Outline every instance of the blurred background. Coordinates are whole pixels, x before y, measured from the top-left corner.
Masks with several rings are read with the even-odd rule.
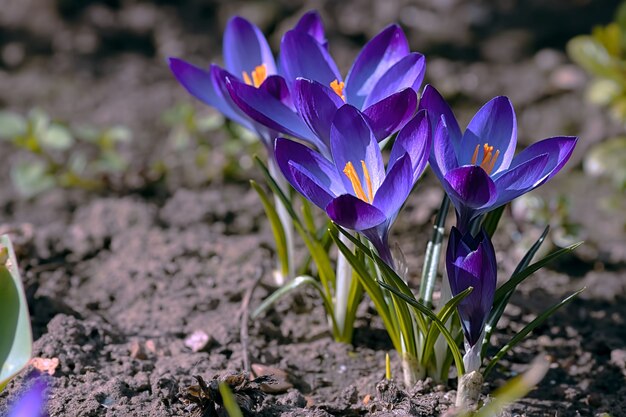
[[[406,31],[413,49],[427,56],[427,79],[449,99],[463,126],[482,104],[496,95],[509,95],[517,111],[519,139],[522,146],[554,135],[574,135],[582,138],[566,172],[540,191],[517,202],[511,211],[515,220],[555,226],[554,241],[559,247],[584,238],[588,243],[578,252],[585,262],[621,265],[626,261],[624,185],[624,113],[620,109],[624,75],[621,32],[610,28],[566,52],[569,40],[615,20],[618,0],[529,0],[479,1],[449,0],[264,1],[138,0],[3,0],[0,12],[0,137],[3,141],[0,196],[5,201],[37,195],[55,187],[96,189],[105,193],[137,192],[155,196],[180,187],[195,187],[226,181],[241,181],[255,174],[249,155],[257,150],[254,139],[187,95],[170,74],[166,59],[172,55],[204,67],[221,60],[221,37],[227,20],[236,13],[251,20],[266,33],[272,47],[277,51],[282,34],[310,9],[317,9],[325,22],[330,48],[344,74],[363,44],[389,23],[399,22]],[[612,65],[601,50],[604,45],[617,61],[613,79],[602,69]]]

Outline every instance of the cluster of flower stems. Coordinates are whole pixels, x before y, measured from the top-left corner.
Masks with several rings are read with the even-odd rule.
[[[404,382],[409,386],[427,375],[441,382],[459,376],[459,399],[476,397],[483,377],[511,347],[560,307],[570,301],[576,293],[548,309],[486,361],[490,337],[517,285],[552,259],[575,248],[563,248],[531,264],[548,230],[528,251],[511,277],[497,289],[497,256],[491,240],[508,202],[550,180],[563,168],[575,148],[577,137],[557,136],[539,141],[517,154],[517,122],[511,101],[505,97],[496,97],[481,107],[463,131],[450,107],[434,86],[422,86],[426,68],[424,55],[410,50],[408,40],[399,25],[388,25],[362,48],[344,79],[333,60],[320,16],[314,11],[305,14],[282,38],[277,61],[260,29],[242,17],[233,17],[225,28],[223,48],[224,67],[213,64],[206,70],[174,57],[168,61],[175,77],[194,97],[221,111],[224,115],[256,133],[267,149],[267,164],[258,159],[274,198],[254,182],[273,230],[277,252],[276,281],[281,287],[252,314],[256,317],[281,296],[302,285],[313,285],[322,298],[334,337],[342,342],[350,343],[358,304],[366,293],[375,306],[401,359]],[[402,251],[389,244],[389,232],[404,204],[428,165],[445,192],[426,251],[417,298],[407,284],[407,268]],[[298,265],[293,251],[297,233],[306,247],[309,255]],[[446,219],[450,207],[456,213],[456,224],[446,233]],[[445,271],[438,270],[446,234]],[[321,226],[312,206],[324,211],[326,219]],[[441,290],[437,300],[432,296],[437,285]]]

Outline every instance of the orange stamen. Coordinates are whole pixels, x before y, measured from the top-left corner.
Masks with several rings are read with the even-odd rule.
[[[266,64],[262,64],[256,67],[251,73],[251,78],[246,71],[242,71],[242,75],[244,82],[248,85],[252,85],[257,88],[264,82],[267,77],[267,68]]]
[[[364,174],[365,179],[368,193],[369,201],[370,202],[374,201],[373,200],[373,189],[371,179],[366,165],[364,160],[361,160],[361,163]]]
[[[337,95],[345,102],[345,96],[343,92],[345,83],[344,82],[340,82],[336,79],[330,83],[330,86]]]
[[[493,154],[494,147],[487,144],[486,142],[483,146],[483,157],[481,163],[478,165],[481,167],[489,174],[493,171],[496,161],[500,154],[500,150],[496,150]],[[471,162],[472,165],[477,165],[477,161],[480,145],[477,145],[473,154]]]
[[[352,162],[348,162],[345,166],[343,172],[346,175],[350,181],[357,197],[363,201],[369,203],[371,202],[366,195],[358,175],[356,171]],[[365,164],[362,160],[362,165],[364,168],[364,172],[368,190],[370,193],[370,198],[372,195],[371,186],[371,182],[369,178],[369,174],[365,166]]]
[[[473,156],[471,162],[472,165],[475,165],[477,160],[479,150],[480,146],[481,145],[477,145],[473,154]]]
[[[486,171],[489,175],[492,172],[500,152],[499,150],[496,150],[495,154],[487,167]]]

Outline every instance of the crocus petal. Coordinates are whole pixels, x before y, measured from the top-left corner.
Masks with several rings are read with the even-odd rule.
[[[545,166],[541,183],[544,183],[558,173],[570,158],[576,145],[578,137],[553,137],[534,143],[515,156],[511,164],[511,169],[541,154],[547,154],[549,159]]]
[[[450,132],[446,116],[442,114],[441,116],[434,134],[432,150],[430,157],[431,168],[440,180],[450,171],[459,167],[459,165],[454,148],[454,144],[450,137]]]
[[[318,12],[316,11],[309,11],[302,16],[292,30],[300,31],[306,33],[315,39],[321,46],[327,47],[327,41],[325,35],[323,23]]]
[[[505,172],[494,181],[496,185],[498,196],[495,207],[505,204],[523,194],[530,191],[540,185],[545,178],[545,169],[550,158],[548,154],[542,154],[524,162]]]
[[[254,120],[274,130],[286,133],[308,141],[320,149],[325,149],[325,144],[316,137],[297,114],[279,100],[265,90],[248,85],[233,78],[229,78],[227,84],[228,90],[232,99],[241,110]]]
[[[267,74],[276,74],[276,65],[271,50],[265,37],[258,27],[241,17],[236,16],[231,18],[227,25],[224,33],[223,46],[223,52],[226,69],[237,77],[241,78],[244,71],[250,75],[258,65],[266,64]]]
[[[332,123],[330,137],[332,158],[343,180],[346,190],[354,192],[352,184],[346,175],[341,172],[348,163],[352,163],[364,189],[367,182],[361,166],[361,160],[367,165],[374,195],[385,177],[384,165],[378,143],[366,121],[357,109],[349,105],[343,105],[336,113]]]
[[[425,168],[429,158],[431,143],[431,131],[430,122],[426,111],[421,111],[403,127],[398,134],[391,150],[389,162],[387,169],[387,176],[395,163],[405,152],[409,155],[411,161],[412,179],[413,186]]]
[[[456,208],[460,210],[460,206],[465,206],[472,209],[478,209],[489,205],[495,202],[497,195],[496,187],[494,183],[487,173],[481,167],[469,165],[460,167],[450,171],[445,175],[443,184],[450,197],[455,204]]]
[[[270,75],[258,88],[265,91],[270,95],[277,99],[289,108],[294,108],[293,104],[287,83],[285,81],[281,76],[275,75]]]
[[[297,190],[309,200],[322,209],[325,209],[326,207],[335,197],[331,191],[321,183],[319,178],[314,175],[304,167],[292,161],[289,161],[290,177],[294,182],[294,188]]]
[[[300,31],[292,30],[286,33],[283,38],[281,43],[280,66],[281,73],[287,80],[290,84],[295,82],[296,78],[301,77],[317,81],[324,85],[328,85],[335,80],[341,81],[341,76],[334,61],[326,49],[316,41],[316,39],[306,33]]]
[[[46,383],[42,380],[38,379],[33,384],[17,401],[12,407],[7,417],[40,417],[48,414],[42,411],[45,401],[45,397]]]
[[[417,92],[420,88],[425,74],[426,62],[424,56],[418,53],[414,52],[407,55],[397,62],[382,75],[370,93],[366,98],[362,107],[366,108],[398,91],[407,88],[411,88]]]
[[[224,95],[224,91],[220,91],[219,84],[219,71],[218,67],[212,66],[210,71],[204,70],[177,58],[169,58],[169,65],[172,72],[181,85],[193,96],[203,102],[216,108],[228,118],[253,131],[252,123],[247,118],[232,101],[229,94]]]
[[[342,180],[338,174],[334,164],[317,152],[302,144],[285,138],[276,138],[274,154],[278,165],[285,178],[292,184],[296,190],[305,195],[307,195],[303,189],[299,188],[299,183],[293,176],[293,166],[296,166],[301,172],[305,172],[310,177],[314,177],[317,183],[335,197],[345,193]],[[325,204],[320,208],[325,208]]]
[[[345,90],[348,101],[356,107],[361,109],[365,100],[384,73],[392,66],[409,53],[409,47],[408,42],[401,28],[397,25],[390,25],[369,41],[364,47],[354,62],[350,70],[346,80]]]
[[[426,109],[431,121],[431,129],[436,129],[440,120],[442,115],[446,118],[445,119],[450,139],[455,147],[459,145],[462,137],[462,134],[457,121],[451,109],[447,103],[436,89],[430,85],[427,85],[424,90],[419,105],[419,110]]]
[[[387,218],[393,220],[402,206],[405,202],[413,186],[412,163],[411,159],[408,153],[406,153],[398,159],[389,172],[375,195],[372,204],[385,214]]]
[[[331,220],[343,227],[354,230],[359,231],[373,228],[386,221],[386,217],[384,213],[372,205],[365,202],[350,194],[344,194],[332,200],[325,209],[327,214]]]
[[[469,124],[463,136],[457,155],[460,164],[471,164],[477,146],[479,150],[477,161],[481,161],[483,157],[483,145],[487,144],[494,147],[493,152],[499,151],[500,153],[491,174],[494,175],[509,168],[515,152],[517,139],[517,129],[515,113],[511,101],[506,97],[500,96],[489,101],[478,111]]]
[[[417,105],[417,94],[413,89],[407,88],[384,99],[372,105],[364,110],[363,113],[374,134],[378,141],[381,141],[405,125],[408,120],[414,115]]]
[[[297,111],[310,129],[330,148],[330,126],[337,110],[344,104],[342,99],[330,88],[315,81],[300,78],[296,80],[294,87],[294,104]]]

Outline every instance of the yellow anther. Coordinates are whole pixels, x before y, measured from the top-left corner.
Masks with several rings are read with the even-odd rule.
[[[330,86],[337,95],[345,102],[345,96],[343,92],[345,83],[344,82],[340,82],[336,79],[330,83]]]
[[[473,154],[473,156],[471,162],[472,165],[475,165],[477,160],[479,150],[480,146],[481,145],[477,145]]]
[[[366,165],[364,160],[361,160],[361,163],[364,174],[365,179],[368,193],[369,201],[370,202],[374,201],[373,200],[373,189],[371,179]]]
[[[365,162],[361,160],[361,165],[362,165],[367,188],[368,189],[369,199],[364,190],[359,177],[352,162],[348,162],[343,169],[343,173],[347,176],[351,183],[355,193],[358,198],[365,202],[370,203],[373,201],[373,192],[372,185],[368,171]]]
[[[486,142],[483,146],[483,157],[481,163],[478,165],[481,167],[489,174],[493,171],[498,157],[501,151],[497,150],[493,154],[494,146],[489,146]],[[471,162],[472,166],[477,164],[478,153],[481,145],[477,145],[474,151]]]
[[[252,85],[257,88],[264,82],[267,77],[267,68],[266,64],[262,64],[256,67],[251,73],[251,78],[246,71],[242,71],[242,75],[244,82],[248,85]]]

